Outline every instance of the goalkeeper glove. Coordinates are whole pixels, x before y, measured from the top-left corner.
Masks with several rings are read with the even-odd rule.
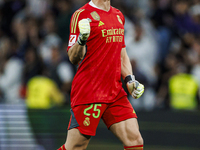
[[[132,75],[128,75],[127,77],[126,75],[125,81],[124,79],[126,85],[129,92],[132,96],[133,98],[137,99],[142,96],[142,95],[144,92],[144,85],[139,83],[136,79],[135,81],[135,77]]]
[[[85,46],[83,45],[85,45],[90,34],[90,29],[91,31],[90,26],[90,20],[88,19],[83,19],[79,21],[78,25],[80,33],[77,41],[79,45]]]

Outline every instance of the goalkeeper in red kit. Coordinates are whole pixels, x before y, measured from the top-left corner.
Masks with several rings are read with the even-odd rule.
[[[90,140],[90,136],[95,136],[97,127],[101,118],[103,120],[107,127],[114,135],[120,139],[124,146],[124,150],[143,150],[143,140],[139,130],[137,119],[135,112],[127,98],[127,94],[122,87],[121,76],[123,79],[127,86],[129,93],[136,99],[142,95],[145,87],[136,80],[133,74],[131,64],[126,52],[124,37],[124,26],[125,20],[123,14],[117,9],[111,6],[110,5],[110,0],[92,0],[74,13],[71,19],[70,28],[70,35],[68,49],[67,48],[69,59],[73,64],[78,65],[78,69],[72,83],[71,96],[71,118],[68,127],[68,131],[66,143],[57,150],[85,150]]]

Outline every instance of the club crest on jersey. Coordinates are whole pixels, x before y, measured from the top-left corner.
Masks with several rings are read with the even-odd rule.
[[[96,20],[99,21],[100,19],[100,18],[99,14],[95,11],[94,10],[91,14],[91,15],[95,21]]]
[[[123,23],[119,15],[117,15],[118,20],[122,25]]]
[[[84,126],[89,126],[90,124],[90,118],[88,117],[87,116],[83,122]]]

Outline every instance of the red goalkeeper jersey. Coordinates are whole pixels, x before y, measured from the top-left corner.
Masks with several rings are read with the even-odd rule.
[[[78,10],[72,15],[70,26],[70,35],[68,49],[76,43],[79,33],[78,22],[83,19],[89,18],[91,20],[90,24],[91,28],[91,32],[86,44],[86,54],[84,58],[80,64],[79,64],[77,72],[74,78],[72,83],[71,96],[71,107],[82,104],[97,103],[110,103],[121,97],[126,95],[126,92],[123,90],[121,80],[121,50],[125,47],[124,36],[124,26],[125,20],[123,14],[117,9],[111,6],[109,12],[93,7],[88,3]]]

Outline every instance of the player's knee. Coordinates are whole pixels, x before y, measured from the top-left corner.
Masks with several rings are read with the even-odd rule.
[[[143,145],[144,141],[143,143],[143,139],[140,133],[136,134],[129,134],[123,144],[126,146]]]
[[[137,144],[135,145],[143,145],[144,142],[142,136],[140,135],[137,139]]]
[[[81,143],[77,143],[71,144],[73,143],[69,144],[65,143],[65,148],[68,150],[77,150],[75,149],[82,150],[86,150],[88,143],[87,142],[83,142]]]

